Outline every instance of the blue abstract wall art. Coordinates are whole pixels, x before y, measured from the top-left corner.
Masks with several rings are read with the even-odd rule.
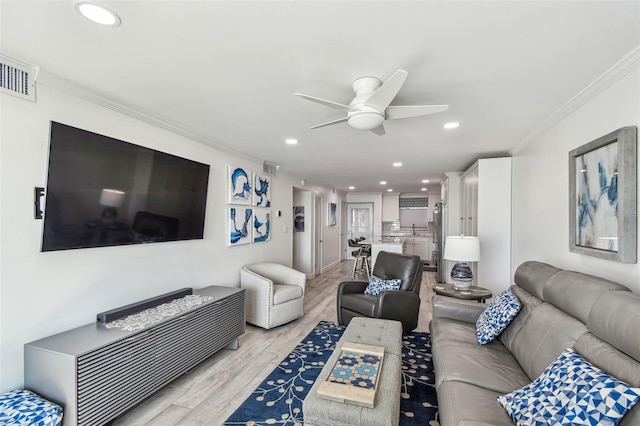
[[[611,143],[576,157],[576,238],[575,245],[616,252],[618,248],[618,156],[618,143]]]
[[[227,246],[234,246],[252,243],[252,231],[253,225],[252,220],[253,212],[253,208],[237,207],[230,207],[228,213],[229,213],[228,220],[228,231]]]
[[[304,232],[305,228],[304,206],[294,206],[293,208],[294,228],[294,232]]]
[[[337,224],[337,204],[335,203],[329,203],[328,208],[328,226],[336,226]]]
[[[270,219],[271,215],[270,210],[258,209],[254,209],[253,230],[253,242],[255,243],[269,241],[270,239]]]
[[[270,177],[256,173],[254,175],[253,205],[259,207],[271,207],[271,198]]]
[[[252,199],[252,191],[253,173],[241,167],[228,166],[228,204],[251,205]]]

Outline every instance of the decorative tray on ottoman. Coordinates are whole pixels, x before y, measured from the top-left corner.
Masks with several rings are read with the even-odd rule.
[[[322,398],[342,402],[373,408],[378,385],[378,379],[384,356],[384,347],[346,342],[341,347],[341,352],[328,377],[318,388],[318,396]]]

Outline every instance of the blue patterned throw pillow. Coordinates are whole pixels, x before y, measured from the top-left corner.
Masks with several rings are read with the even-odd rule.
[[[622,418],[640,400],[640,390],[620,381],[594,366],[569,347],[535,380],[522,388],[497,398],[516,424],[536,426],[549,425],[617,425]]]
[[[28,390],[14,390],[0,395],[0,424],[5,425],[55,426],[60,425],[62,421],[63,411],[60,406],[42,398],[38,395]]]
[[[383,280],[372,275],[369,278],[369,283],[364,293],[371,296],[378,296],[381,292],[389,290],[399,290],[401,283],[401,279]]]
[[[476,328],[477,340],[479,344],[483,345],[488,343],[495,339],[508,325],[518,313],[521,308],[520,302],[515,294],[509,288],[498,295],[482,313],[476,322]]]

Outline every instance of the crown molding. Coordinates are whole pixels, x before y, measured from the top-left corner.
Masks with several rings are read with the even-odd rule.
[[[518,143],[514,148],[509,151],[512,156],[522,149],[536,137],[556,125],[577,110],[640,66],[640,46],[638,46],[629,53],[576,95],[537,125],[530,134]]]
[[[210,136],[197,132],[191,130],[177,123],[161,117],[134,109],[85,87],[60,76],[41,69],[39,76],[38,83],[97,105],[178,135],[214,148],[220,151],[247,159],[257,161],[261,164],[264,160],[249,155],[233,148],[230,145]]]

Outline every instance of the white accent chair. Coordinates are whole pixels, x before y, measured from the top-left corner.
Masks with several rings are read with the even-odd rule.
[[[256,263],[243,266],[241,270],[241,288],[246,289],[246,321],[251,324],[268,329],[284,324],[303,316],[304,312],[303,308],[306,278],[305,274],[296,270],[280,264],[272,263]]]

